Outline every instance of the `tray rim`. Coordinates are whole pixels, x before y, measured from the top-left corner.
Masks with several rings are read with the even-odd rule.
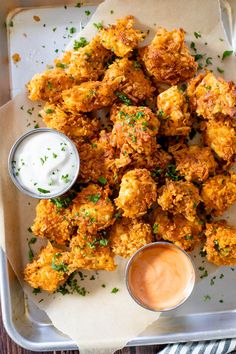
[[[39,342],[31,341],[19,333],[14,323],[12,316],[11,296],[9,280],[9,267],[12,267],[9,263],[6,254],[0,246],[0,292],[2,316],[3,323],[6,331],[13,341],[23,348],[36,351],[71,350],[75,350],[79,348],[72,339],[68,338],[69,340],[49,342]],[[154,336],[150,337],[144,336],[137,337],[127,343],[126,347],[139,346],[143,346],[184,342],[186,341],[191,342],[202,340],[223,339],[236,337],[236,310],[234,311],[222,311],[222,314],[227,315],[227,313],[234,313],[234,328],[220,330],[202,331],[198,332],[196,339],[196,333],[174,333]],[[10,12],[7,16],[8,19],[15,15],[20,11],[30,8],[35,8],[34,3],[30,6],[17,6],[13,9]],[[83,5],[92,5],[93,1],[84,1]],[[54,4],[47,5],[43,3],[42,7],[53,7]],[[207,314],[220,314],[221,312],[214,313],[213,311]],[[198,316],[203,315],[200,313],[198,314],[194,314],[194,316]],[[57,2],[58,6],[63,4],[58,2]],[[53,324],[49,324],[54,328]],[[71,6],[71,3],[67,4]]]

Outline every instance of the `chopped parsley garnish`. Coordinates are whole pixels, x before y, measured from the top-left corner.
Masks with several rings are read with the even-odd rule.
[[[219,278],[221,279],[224,278],[224,274],[222,273],[221,273]]]
[[[33,249],[32,251],[31,245],[35,243],[36,243],[37,239],[36,237],[32,237],[28,242],[28,248],[29,246],[28,254],[28,258],[30,262],[33,260],[34,256]]]
[[[118,219],[122,217],[122,213],[121,212],[118,212],[115,214],[115,218]]]
[[[201,279],[208,276],[208,271],[206,270],[205,269],[203,273],[202,273],[200,277]]]
[[[219,302],[222,303],[224,302],[223,299],[220,299]]]
[[[118,288],[114,287],[111,292],[112,293],[116,293],[120,290]]]
[[[66,69],[67,67],[67,65],[60,62],[56,64],[56,67],[63,68],[61,69]]]
[[[46,194],[51,192],[49,190],[45,190],[45,189],[39,187],[39,188],[36,189],[41,193]]]
[[[34,129],[38,129],[39,128],[39,124],[38,123],[34,125]]]
[[[103,28],[103,26],[101,22],[97,23],[93,23],[93,26],[97,29],[99,30]]]
[[[205,301],[211,300],[211,296],[209,295],[205,295],[203,298],[204,302]]]
[[[92,13],[88,10],[85,10],[85,14],[88,16]]]
[[[70,181],[69,175],[67,173],[66,175],[62,175],[61,178],[65,183],[69,183]]]
[[[101,195],[102,194],[98,193],[94,195],[89,195],[87,198],[88,200],[94,203],[97,203],[99,200],[101,196]]]
[[[75,31],[77,31],[75,27],[71,27],[69,30],[70,34],[73,34],[77,32]]]
[[[64,262],[57,264],[55,263],[58,258],[62,255],[61,253],[57,253],[53,256],[52,260],[52,264],[51,265],[52,269],[58,271],[67,272],[68,270],[68,266],[63,263]]]
[[[194,42],[191,42],[190,46],[192,50],[193,49],[196,53],[197,50]]]
[[[222,56],[222,60],[223,60],[228,57],[232,55],[233,53],[233,51],[224,51]]]
[[[181,92],[185,92],[187,88],[187,84],[185,83],[183,83],[179,88],[180,93]]]
[[[165,174],[165,176],[170,178],[175,181],[179,181],[180,180],[184,178],[180,175],[179,174],[177,170],[176,171],[176,166],[172,164],[168,164],[170,165],[167,165],[167,170]]]
[[[157,177],[160,176],[163,171],[163,169],[159,169],[161,168],[157,169],[156,169],[151,172],[151,176],[153,177]]]
[[[132,104],[131,100],[123,93],[118,91],[115,91],[115,95],[126,105],[127,105],[127,106]]]
[[[106,239],[100,239],[99,242],[100,246],[107,246],[109,241]]]
[[[56,292],[60,293],[63,295],[76,293],[82,296],[85,296],[88,292],[84,287],[80,287],[78,283],[77,279],[75,279],[76,273],[76,271],[69,276],[67,280],[63,285],[59,286]]]
[[[55,32],[57,28],[55,28],[57,27],[53,28],[53,32]]]
[[[217,67],[217,71],[220,73],[224,73],[224,70],[219,67]]]
[[[107,286],[104,284],[102,284],[101,287],[105,288]]]
[[[45,156],[42,158],[41,156],[40,160],[42,165],[45,163],[48,158],[49,157]]]
[[[196,39],[201,38],[202,37],[200,33],[201,32],[194,32],[194,35]]]
[[[218,253],[220,251],[220,247],[218,241],[216,240],[212,241],[214,242],[214,248]]]
[[[96,238],[91,242],[87,242],[87,244],[90,248],[95,249],[97,245],[104,247],[107,246],[109,241],[107,240],[109,239],[96,239]]]
[[[203,58],[205,54],[198,54],[194,55],[196,61],[197,61]]]
[[[58,209],[65,208],[66,208],[70,205],[71,205],[73,198],[74,200],[75,194],[76,193],[70,193],[72,194],[65,197],[63,196],[55,198],[51,198],[50,201],[54,204],[55,204]]]
[[[59,156],[57,154],[53,153],[53,158],[57,158]]]
[[[206,60],[206,65],[212,65],[212,57],[207,57]]]
[[[74,47],[73,45],[74,50],[76,50],[80,48],[84,47],[89,43],[86,39],[85,37],[80,37],[79,41],[75,40],[74,41]]]
[[[40,293],[41,293],[41,289],[39,288],[34,288],[32,292],[35,296],[36,295]]]
[[[80,8],[82,4],[79,2],[74,6]]]
[[[106,185],[107,183],[107,179],[104,177],[102,176],[98,178],[98,180],[102,185]]]
[[[133,65],[135,69],[140,69],[141,68],[141,64],[137,61],[134,61]]]
[[[186,235],[185,238],[187,240],[193,240],[193,235],[189,234],[191,235]]]
[[[160,226],[156,223],[154,223],[153,226],[153,233],[156,234],[158,233],[158,226]]]

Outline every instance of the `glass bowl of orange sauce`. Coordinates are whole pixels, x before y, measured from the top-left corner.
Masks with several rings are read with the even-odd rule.
[[[162,312],[172,310],[184,303],[189,297],[193,290],[195,282],[195,271],[193,263],[189,255],[183,250],[174,244],[167,242],[154,242],[144,246],[134,253],[127,264],[125,274],[127,288],[131,296],[138,304],[147,309],[153,311]]]

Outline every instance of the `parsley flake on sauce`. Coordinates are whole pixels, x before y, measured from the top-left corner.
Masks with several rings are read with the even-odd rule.
[[[41,193],[46,194],[51,192],[49,190],[45,190],[45,189],[39,187],[39,188],[36,189]]]
[[[98,178],[98,180],[102,185],[106,185],[107,183],[107,179],[104,177],[102,176]]]

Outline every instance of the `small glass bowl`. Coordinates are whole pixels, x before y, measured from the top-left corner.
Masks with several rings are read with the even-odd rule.
[[[8,168],[9,174],[13,182],[18,189],[23,193],[31,197],[38,199],[49,199],[54,197],[58,197],[66,193],[73,185],[76,181],[79,173],[80,167],[80,160],[78,152],[76,147],[72,140],[70,139],[64,134],[56,130],[49,128],[38,128],[29,131],[19,137],[13,145],[10,151],[8,159]],[[73,178],[70,182],[66,184],[64,189],[54,193],[40,194],[29,190],[24,187],[16,176],[13,169],[13,165],[14,157],[18,147],[19,147],[23,140],[34,134],[44,133],[45,132],[49,132],[61,136],[67,142],[74,154],[75,159],[76,163],[76,169],[75,174]]]
[[[159,241],[161,242],[155,242],[148,244],[145,245],[135,252],[129,260],[126,267],[125,274],[125,279],[127,288],[130,295],[137,304],[148,310],[155,312],[164,312],[176,309],[177,308],[185,302],[190,296],[193,290],[195,283],[195,278],[196,278],[194,265],[192,260],[190,256],[183,250],[179,247],[174,244],[167,242],[163,242]],[[168,308],[160,309],[154,309],[143,302],[136,296],[132,290],[132,288],[130,285],[130,281],[129,277],[130,273],[130,270],[132,266],[135,262],[140,254],[145,252],[149,249],[152,248],[156,248],[161,245],[170,248],[177,250],[188,260],[190,268],[191,268],[191,273],[192,275],[190,280],[189,278],[189,284],[186,284],[187,291],[186,292],[185,296],[183,296],[183,299],[174,306]],[[140,276],[142,276],[141,273]]]

